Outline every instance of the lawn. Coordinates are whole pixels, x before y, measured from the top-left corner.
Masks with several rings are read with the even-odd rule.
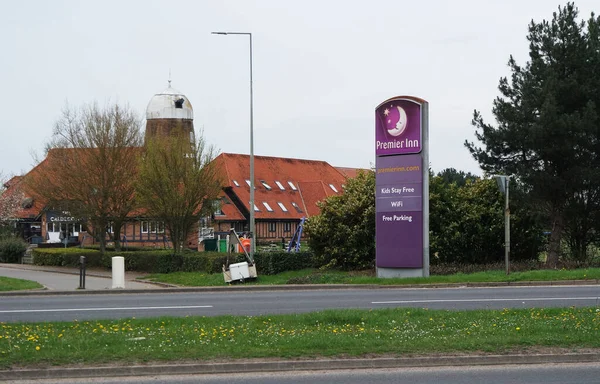
[[[0,291],[26,290],[33,289],[43,288],[43,286],[36,282],[27,280],[13,278],[0,276]]]
[[[600,268],[589,268],[587,269],[565,270],[536,270],[521,272],[514,272],[507,276],[504,271],[488,271],[469,274],[439,275],[426,278],[400,278],[381,279],[374,276],[372,272],[357,272],[323,271],[311,269],[287,272],[271,276],[261,275],[254,281],[249,281],[244,284],[259,285],[312,284],[368,284],[391,285],[425,284],[462,283],[491,282],[547,281],[574,280],[600,280]],[[209,274],[198,272],[178,272],[167,274],[154,274],[143,277],[143,279],[183,286],[221,286],[225,285],[222,274]]]
[[[522,353],[549,349],[574,352],[584,350],[600,351],[600,308],[571,308],[457,311],[397,308],[376,310],[330,310],[306,314],[259,316],[237,316],[104,320],[100,321],[41,323],[0,323],[0,367],[6,369],[33,365],[38,367],[62,365],[119,363],[125,364],[155,361],[236,359],[257,358],[290,358],[392,356],[485,353],[491,354]]]

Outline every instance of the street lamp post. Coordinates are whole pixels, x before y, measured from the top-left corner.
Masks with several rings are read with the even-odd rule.
[[[250,214],[250,231],[251,235],[250,256],[251,260],[254,260],[254,254],[256,242],[255,239],[255,214],[254,210],[255,202],[255,198],[254,161],[253,136],[253,81],[252,48],[252,34],[248,32],[212,32],[212,34],[219,35],[245,35],[249,37],[249,51],[250,73],[250,205],[249,210]]]
[[[510,271],[509,254],[510,256],[510,220],[509,197],[509,188],[510,176],[502,175],[493,175],[496,179],[500,190],[505,196],[505,264],[506,274],[509,275]]]

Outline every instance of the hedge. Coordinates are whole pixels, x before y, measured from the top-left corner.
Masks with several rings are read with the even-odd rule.
[[[301,270],[302,269],[320,267],[315,262],[313,253],[309,252],[290,252],[290,253],[281,251],[279,252],[261,252],[254,255],[258,275],[272,275],[287,271]]]
[[[171,250],[144,249],[137,251],[107,252],[103,257],[99,250],[82,248],[48,248],[46,249],[34,249],[34,264],[49,266],[67,266],[74,267],[79,266],[79,256],[86,256],[86,266],[91,267],[99,267],[112,268],[112,256],[124,256],[125,271],[132,271],[154,273],[167,273],[181,271],[187,272],[222,273],[222,267],[228,260],[227,254],[215,252],[184,252],[183,254],[173,255]],[[308,252],[293,253],[281,252],[264,252],[255,254],[255,260],[258,274],[271,275],[287,271],[316,267],[312,254]],[[234,254],[229,256],[229,263],[242,262],[246,260],[244,254]]]
[[[86,256],[86,265],[89,267],[99,267],[103,266],[102,254],[98,250],[75,248],[34,248],[32,253],[33,255],[33,262],[35,265],[46,266],[61,266],[78,267],[80,264],[80,256]]]

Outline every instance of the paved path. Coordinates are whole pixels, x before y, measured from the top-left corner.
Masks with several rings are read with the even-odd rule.
[[[49,290],[64,291],[78,290],[79,285],[79,272],[77,268],[71,268],[49,267],[48,268],[25,265],[13,264],[0,264],[0,276],[10,277],[36,281],[43,285]],[[90,271],[86,276],[85,286],[87,290],[100,290],[111,289],[112,285],[112,278],[109,271]],[[134,281],[139,274],[129,273],[125,273],[125,289],[154,289],[161,287],[157,285],[144,283]]]

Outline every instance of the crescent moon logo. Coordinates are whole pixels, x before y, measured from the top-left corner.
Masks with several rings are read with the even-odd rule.
[[[402,107],[398,106],[397,107],[399,117],[397,122],[395,128],[391,129],[388,129],[387,132],[392,136],[398,136],[402,134],[405,130],[407,126],[407,116],[406,112]]]

